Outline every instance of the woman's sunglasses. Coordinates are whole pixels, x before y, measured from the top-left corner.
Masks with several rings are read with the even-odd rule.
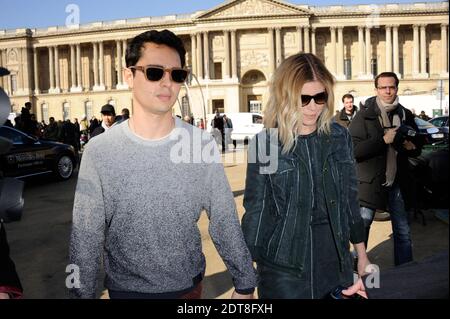
[[[172,68],[164,68],[160,66],[152,65],[146,66],[133,66],[129,67],[129,69],[142,71],[148,81],[156,82],[161,80],[163,77],[165,72],[169,72],[170,75],[173,82],[181,84],[185,82],[189,74],[189,70],[181,68],[176,67]]]
[[[315,102],[315,103],[321,105],[325,104],[326,103],[328,99],[328,95],[327,92],[324,91],[313,96],[309,95],[301,95],[301,99],[302,107],[304,107],[308,105],[311,101],[313,98]]]

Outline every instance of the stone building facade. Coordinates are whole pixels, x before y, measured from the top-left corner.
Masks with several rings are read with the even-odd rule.
[[[53,116],[57,119],[79,118],[84,114],[98,117],[101,106],[107,103],[114,104],[119,112],[122,107],[133,109],[131,94],[123,80],[122,70],[125,66],[125,54],[129,40],[138,34],[151,29],[169,29],[181,37],[187,49],[187,64],[194,74],[187,86],[182,89],[174,113],[193,113],[196,118],[215,111],[234,112],[261,111],[268,98],[268,84],[275,69],[285,58],[300,51],[311,52],[321,58],[337,79],[336,106],[340,107],[340,95],[351,92],[357,97],[374,95],[373,77],[383,71],[395,71],[401,79],[399,95],[433,95],[442,90],[448,97],[448,19],[448,2],[315,7],[271,0],[236,0],[226,2],[212,9],[191,14],[121,20],[41,29],[0,30],[0,65],[9,68],[11,76],[2,78],[0,84],[11,97],[13,111],[18,112],[26,101],[33,102],[33,110],[39,120]]]

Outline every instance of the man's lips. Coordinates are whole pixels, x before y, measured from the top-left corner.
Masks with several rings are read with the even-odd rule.
[[[165,101],[169,101],[171,99],[171,95],[159,94],[161,95],[157,95],[157,97],[161,100]]]

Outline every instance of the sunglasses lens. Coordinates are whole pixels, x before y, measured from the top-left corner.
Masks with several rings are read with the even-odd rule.
[[[317,94],[314,98],[315,102],[318,104],[325,104],[327,102],[328,96],[326,92],[321,92],[323,93]]]
[[[146,73],[147,79],[150,81],[157,81],[161,80],[164,75],[164,70],[159,68],[152,67],[148,67],[150,68],[147,68]]]
[[[313,97],[309,95],[301,95],[302,106],[304,106],[308,105],[311,101]]]
[[[178,69],[174,69],[176,70],[172,70],[171,75],[173,81],[177,83],[181,83],[185,82],[186,79],[188,75],[188,73],[186,70]]]

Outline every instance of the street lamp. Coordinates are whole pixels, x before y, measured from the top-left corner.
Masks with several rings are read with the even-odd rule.
[[[202,99],[203,113],[203,118],[205,125],[205,129],[207,128],[206,109],[205,99],[204,96],[202,88],[199,81],[197,77],[194,73],[190,73],[190,77],[191,75],[193,79],[194,78],[200,90],[201,95]],[[188,83],[185,83],[185,87],[190,101],[192,101],[192,100]],[[190,80],[189,83],[191,82]]]

